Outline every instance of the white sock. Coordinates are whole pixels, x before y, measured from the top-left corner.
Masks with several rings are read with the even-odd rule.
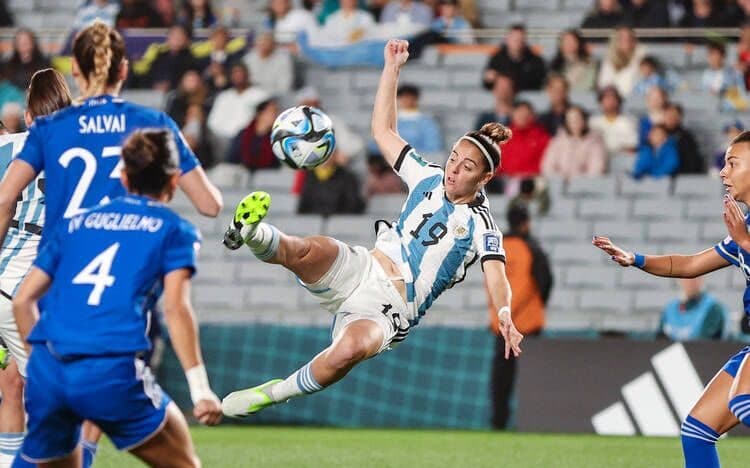
[[[24,437],[24,433],[0,433],[0,468],[10,468],[16,455],[20,449],[22,445]]]
[[[274,257],[278,250],[280,239],[280,232],[274,226],[264,223],[259,223],[252,225],[246,225],[241,228],[241,235],[252,252],[258,259],[265,261]]]
[[[325,388],[317,382],[312,374],[310,362],[303,367],[299,369],[284,380],[266,389],[264,392],[276,402],[284,402],[292,398],[317,392]]]

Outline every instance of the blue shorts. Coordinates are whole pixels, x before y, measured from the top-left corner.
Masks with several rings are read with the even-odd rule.
[[[62,458],[73,452],[79,442],[81,424],[83,420],[93,421],[105,432],[118,449],[127,450],[143,443],[160,430],[166,420],[166,408],[171,400],[155,381],[148,367],[134,355],[96,356],[65,360],[54,355],[43,345],[35,345],[28,363],[25,393],[25,405],[28,416],[28,431],[21,449],[22,457],[28,461],[37,463]]]
[[[739,352],[730,358],[723,368],[723,370],[730,374],[734,378],[737,374],[742,363],[745,357],[750,351],[750,346],[744,348]]]

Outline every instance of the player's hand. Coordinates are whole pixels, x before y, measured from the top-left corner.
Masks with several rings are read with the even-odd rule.
[[[724,221],[730,236],[738,245],[743,246],[750,244],[750,234],[748,234],[745,218],[741,209],[735,200],[728,195],[724,195],[723,213]]]
[[[613,261],[624,267],[632,266],[635,260],[635,256],[633,252],[628,252],[613,244],[609,238],[601,236],[594,236],[592,242],[593,245],[607,253]]]
[[[498,321],[499,331],[505,342],[505,358],[509,359],[511,351],[516,358],[521,354],[520,344],[524,337],[516,328],[512,321],[510,310],[506,310],[498,314]]]
[[[405,64],[409,56],[408,48],[409,44],[407,40],[391,39],[387,43],[384,49],[385,64],[395,66],[399,68]]]
[[[194,408],[193,414],[197,420],[198,419],[201,424],[212,426],[217,424],[221,421],[222,415],[221,405],[219,399],[215,396],[212,398],[198,401]]]

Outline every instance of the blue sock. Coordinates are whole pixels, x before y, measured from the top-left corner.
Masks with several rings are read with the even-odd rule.
[[[750,394],[740,394],[731,399],[729,403],[729,409],[737,418],[741,422],[746,426],[750,426]]]
[[[84,440],[82,444],[83,460],[82,468],[90,468],[92,465],[97,451],[98,445],[97,443]]]
[[[691,416],[687,416],[681,427],[681,438],[685,463],[685,468],[720,468],[718,453],[715,445],[720,435],[713,429]]]

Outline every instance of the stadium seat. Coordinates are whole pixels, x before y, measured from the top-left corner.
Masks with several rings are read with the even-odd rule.
[[[557,287],[554,287],[551,294],[547,307],[551,309],[565,312],[577,310],[579,306],[578,299],[579,293],[574,290]]]
[[[326,227],[326,234],[335,237],[344,242],[353,245],[364,245],[368,246],[372,245],[375,239],[374,227],[375,221],[372,217],[364,215],[337,215],[329,218]]]
[[[713,198],[718,199],[723,192],[724,188],[720,180],[716,178],[709,177],[704,175],[680,175],[675,180],[675,184],[674,195],[680,198],[684,197],[704,199],[703,200]]]
[[[682,202],[678,199],[668,199],[638,199],[634,201],[633,210],[633,218],[640,220],[674,220],[682,218]]]
[[[654,290],[642,290],[635,293],[634,296],[635,300],[634,307],[635,312],[640,313],[648,313],[659,314],[670,301],[679,298],[679,292],[677,291],[665,289],[656,289]],[[673,280],[663,278],[658,281],[668,282]]]
[[[664,285],[662,281],[644,272],[634,268],[623,268],[621,272],[619,284],[625,290],[635,290],[637,291],[645,289],[664,289]]]
[[[565,286],[575,288],[580,288],[590,290],[610,289],[614,288],[617,282],[617,277],[619,273],[618,268],[614,268],[614,265],[596,266],[591,265],[585,266],[572,265],[566,269]]]
[[[278,170],[265,170],[257,172],[253,180],[253,188],[270,192],[282,193],[290,191],[295,175],[295,173],[292,169],[282,168]]]
[[[368,207],[368,213],[375,217],[388,220],[393,220],[398,216],[406,200],[406,193],[401,193],[399,194],[390,194],[376,195],[369,200]]]
[[[668,196],[671,184],[670,181],[662,179],[651,179],[635,180],[629,177],[623,177],[620,180],[619,193],[623,196],[631,198],[660,198],[664,199]]]
[[[723,223],[718,223],[714,221],[712,222],[704,222],[701,226],[699,239],[707,243],[706,248],[724,239],[728,234],[726,227]]]
[[[580,307],[582,310],[597,311],[608,313],[626,314],[631,311],[631,294],[625,291],[616,289],[611,288],[593,289],[586,289],[581,292],[580,301]]]
[[[288,234],[296,236],[306,236],[321,235],[324,230],[324,218],[318,215],[288,215],[273,217],[273,222],[279,229]]]
[[[565,192],[565,195],[569,197],[586,197],[591,198],[612,197],[616,192],[618,183],[614,177],[582,177],[574,178],[568,182]]]
[[[606,220],[626,220],[630,211],[630,202],[627,200],[613,199],[585,199],[580,201],[579,208],[579,217],[583,219]]]
[[[572,219],[566,220],[553,220],[545,218],[541,218],[532,222],[533,233],[545,242],[564,241],[570,241],[578,244],[590,242],[592,233],[589,223],[585,222],[576,221]]]
[[[238,264],[236,282],[249,285],[262,284],[272,284],[283,285],[289,288],[297,287],[298,285],[294,274],[281,266],[268,264],[254,258],[247,248],[240,252],[234,253],[230,252],[232,259],[230,260]],[[224,262],[229,264],[229,260]]]
[[[615,243],[619,243],[625,241],[635,242],[640,241],[645,238],[645,231],[644,224],[637,220],[632,219],[625,221],[601,221],[595,223],[593,231],[594,235],[606,236],[611,238]]]
[[[647,238],[651,241],[687,241],[697,239],[698,235],[699,225],[695,223],[690,223],[675,221],[668,222],[660,221],[653,221],[647,225]]]

